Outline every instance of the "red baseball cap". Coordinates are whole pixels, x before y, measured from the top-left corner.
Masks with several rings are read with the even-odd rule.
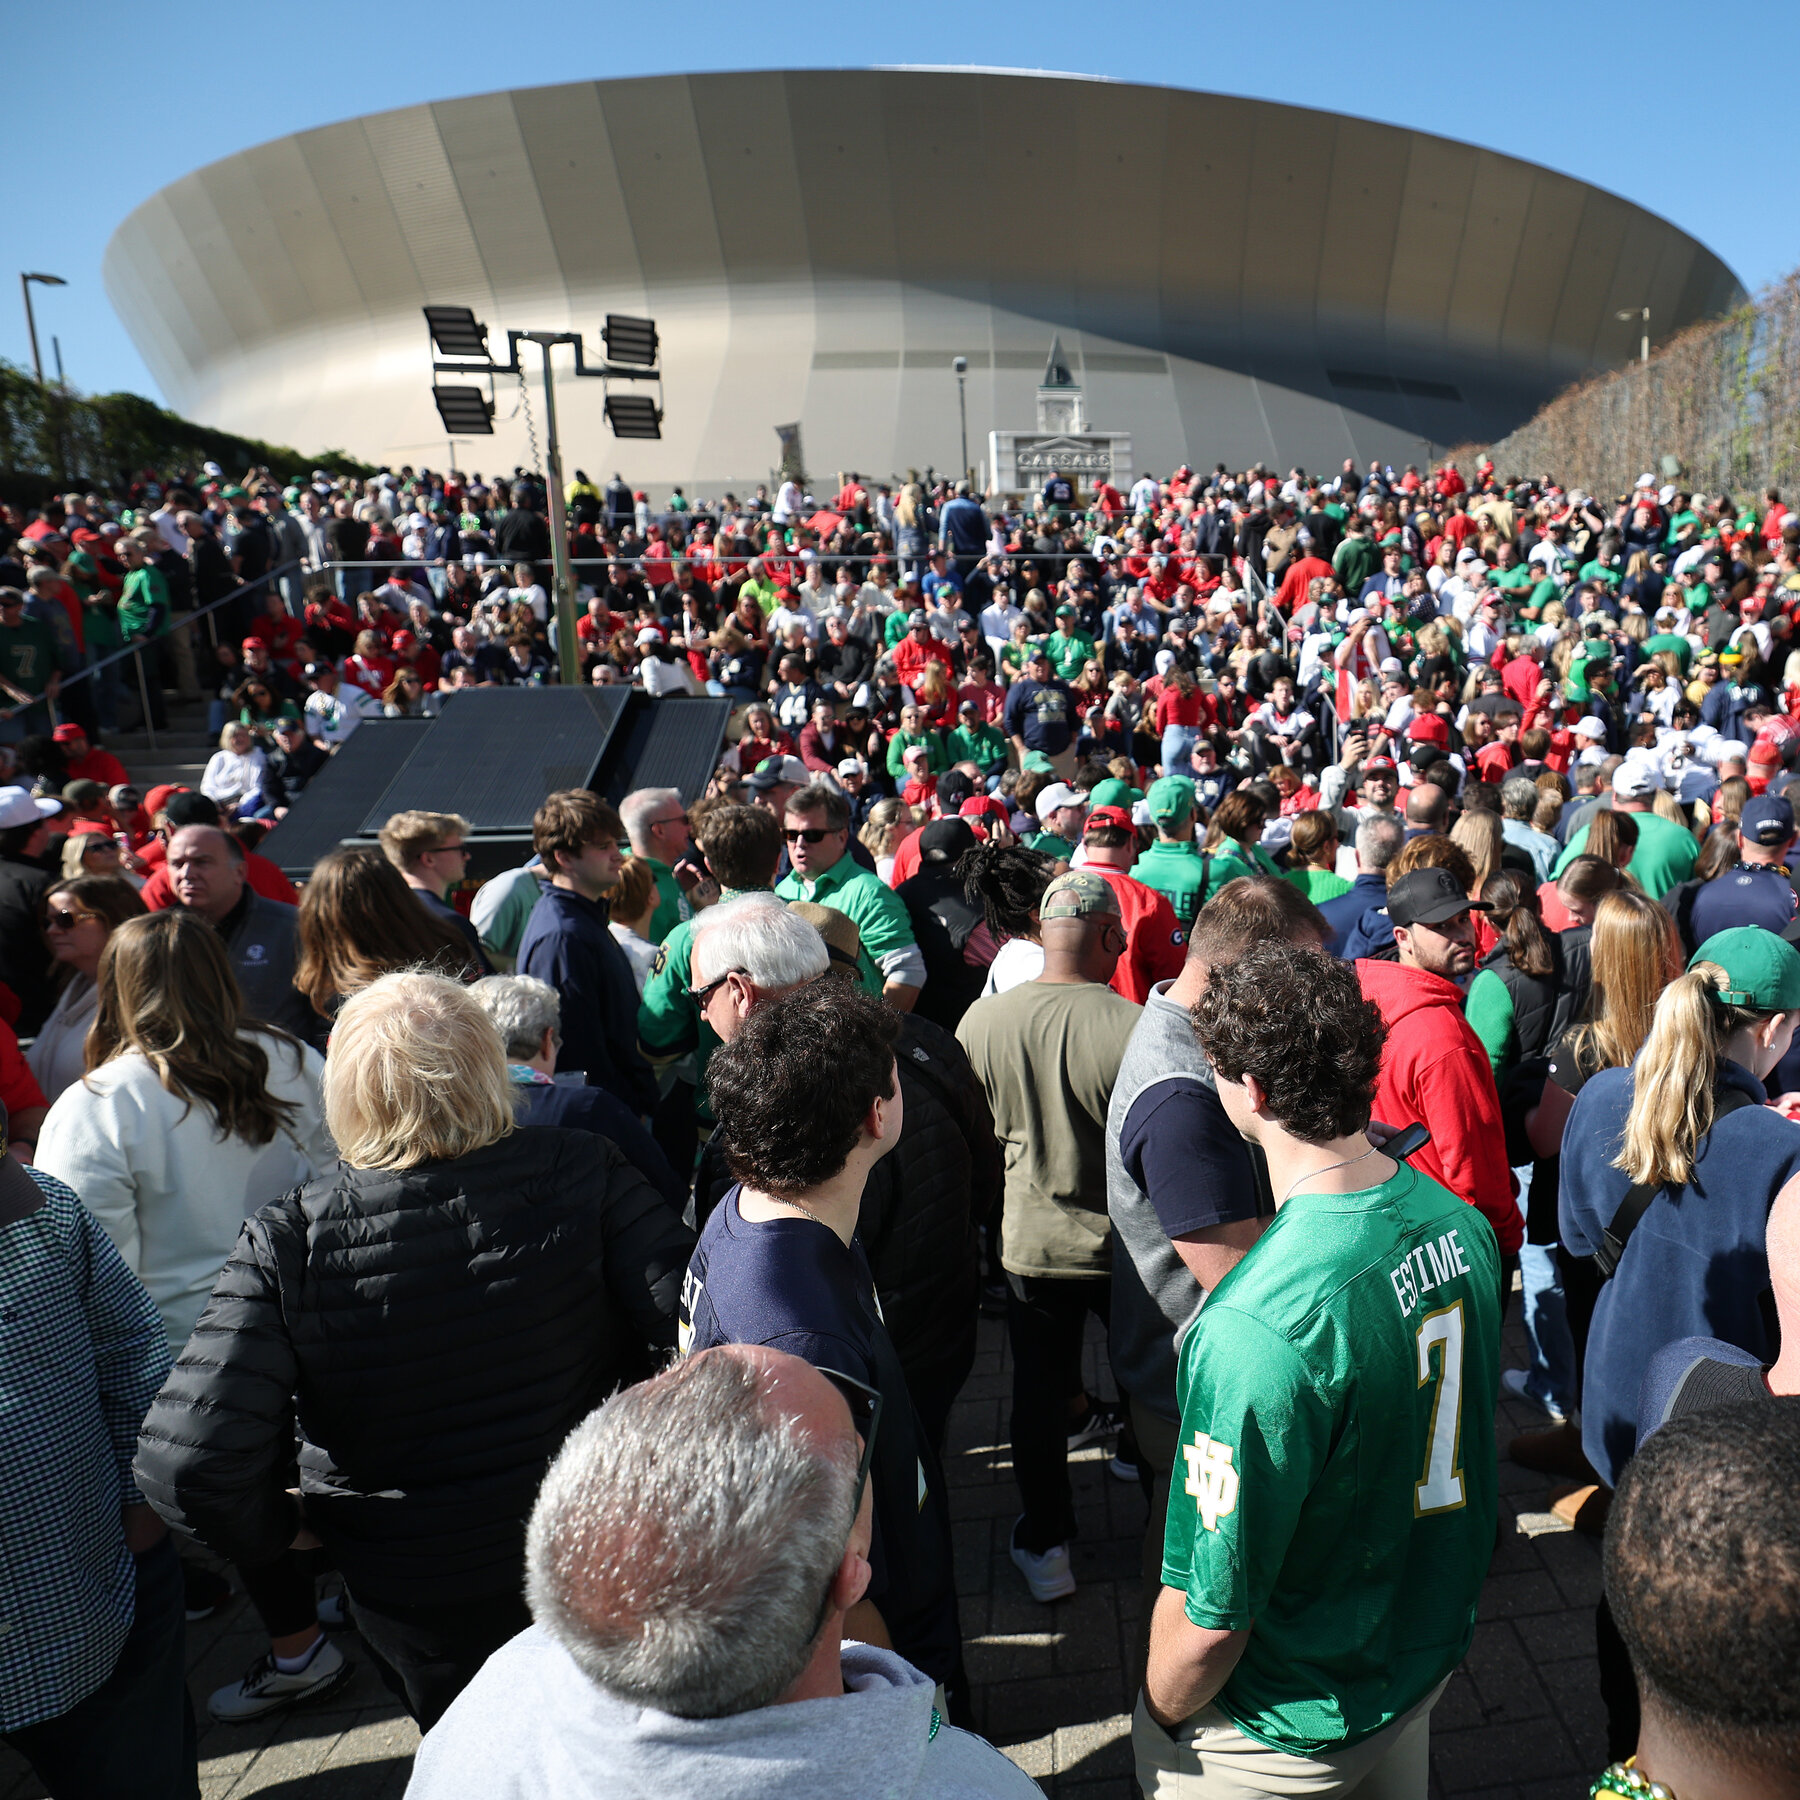
[[[1009,818],[1004,802],[994,795],[975,795],[963,801],[958,810],[958,815],[967,818],[983,817],[997,819],[1003,823]]]
[[[1397,765],[1393,758],[1385,755],[1375,755],[1364,760],[1362,767],[1365,774],[1376,772],[1397,773]]]
[[[250,636],[242,640],[241,649],[245,651],[256,650],[267,650],[269,646],[266,640],[258,636]]]
[[[395,632],[391,642],[394,651],[402,651],[413,647],[417,641],[415,634],[408,630],[403,629]]]
[[[1130,815],[1123,807],[1105,805],[1091,810],[1084,826],[1084,834],[1098,827],[1119,829],[1133,832],[1134,828]]]
[[[86,733],[80,725],[72,723],[65,723],[57,726],[52,733],[53,741],[59,743],[66,743],[86,738]]]
[[[192,791],[186,787],[178,784],[161,784],[150,789],[144,798],[144,811],[152,817],[164,808],[169,798],[176,793]]]
[[[1428,743],[1447,751],[1449,739],[1447,722],[1439,715],[1434,713],[1423,713],[1414,716],[1407,728],[1409,738],[1415,742]]]

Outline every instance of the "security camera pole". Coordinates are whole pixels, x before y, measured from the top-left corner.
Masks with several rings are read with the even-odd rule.
[[[961,425],[961,476],[966,479],[969,474],[967,436],[965,383],[968,364],[966,356],[958,355],[953,358],[952,366],[958,380],[959,410]]]

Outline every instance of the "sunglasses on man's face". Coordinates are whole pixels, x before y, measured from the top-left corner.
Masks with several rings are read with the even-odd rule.
[[[798,842],[803,842],[809,845],[817,845],[833,833],[827,828],[790,828],[784,830],[783,835],[786,842],[791,845]]]

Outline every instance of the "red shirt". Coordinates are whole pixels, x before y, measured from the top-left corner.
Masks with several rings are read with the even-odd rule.
[[[69,780],[93,780],[108,788],[129,783],[130,779],[123,764],[110,753],[102,749],[90,747],[85,755],[68,763]]]
[[[902,683],[909,687],[916,687],[917,680],[929,662],[936,661],[942,664],[947,675],[954,676],[953,662],[947,647],[930,635],[922,646],[909,634],[892,652],[895,669]]]
[[[1178,976],[1186,959],[1186,935],[1165,896],[1118,869],[1092,862],[1083,866],[1105,879],[1119,900],[1128,944],[1116,966],[1110,986],[1124,997],[1140,1005],[1146,1001],[1153,984]]]
[[[48,1102],[25,1060],[16,1035],[9,1024],[0,1023],[0,1100],[11,1118],[16,1119],[27,1110],[46,1107]]]
[[[983,723],[992,723],[1002,715],[1006,691],[991,682],[979,686],[971,684],[958,688],[955,698],[958,704],[965,701],[973,702],[978,708]]]

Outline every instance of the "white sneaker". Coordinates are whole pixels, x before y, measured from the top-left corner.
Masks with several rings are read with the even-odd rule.
[[[1017,1524],[1016,1520],[1010,1549],[1011,1559],[1024,1575],[1033,1599],[1041,1603],[1048,1603],[1072,1595],[1077,1589],[1067,1544],[1057,1545],[1042,1553],[1035,1554],[1021,1549],[1017,1542]]]
[[[1528,1404],[1545,1416],[1553,1425],[1567,1424],[1567,1415],[1552,1402],[1542,1399],[1528,1389],[1529,1370],[1510,1368],[1501,1372],[1500,1383],[1502,1394]]]
[[[286,1674],[276,1667],[272,1651],[259,1658],[240,1681],[220,1688],[209,1697],[208,1708],[213,1718],[221,1722],[245,1722],[280,1708],[329,1694],[350,1677],[352,1666],[334,1645],[323,1639],[305,1670]]]

